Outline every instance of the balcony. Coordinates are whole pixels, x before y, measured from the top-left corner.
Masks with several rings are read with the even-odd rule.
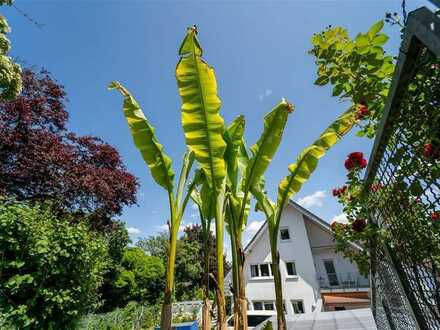
[[[325,274],[317,274],[317,278],[320,288],[326,290],[340,289],[345,290],[355,290],[369,288],[369,279],[363,276],[358,273],[329,273]]]

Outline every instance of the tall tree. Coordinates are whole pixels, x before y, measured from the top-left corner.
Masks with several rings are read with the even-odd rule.
[[[66,91],[47,71],[36,72],[26,68],[22,73],[23,89],[20,95],[12,101],[0,101],[0,194],[32,202],[51,199],[55,209],[61,213],[73,213],[88,218],[95,228],[111,228],[111,217],[120,213],[124,207],[136,203],[136,192],[138,185],[136,178],[127,171],[116,149],[98,138],[89,136],[79,136],[67,130],[68,113],[66,109]]]

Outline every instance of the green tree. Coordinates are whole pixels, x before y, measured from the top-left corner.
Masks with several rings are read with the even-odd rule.
[[[150,304],[155,304],[159,298],[165,286],[165,270],[164,261],[157,257],[146,255],[144,251],[137,247],[130,247],[125,249],[114,285],[115,290],[120,298],[120,306],[124,306],[128,301],[146,302]]]
[[[7,100],[14,100],[20,93],[22,88],[21,69],[19,65],[14,62],[8,55],[12,45],[6,35],[11,31],[5,17],[0,16],[0,99]],[[0,5],[7,5],[11,6],[14,0],[1,0]]]
[[[99,300],[98,289],[101,284],[108,261],[108,254],[105,240],[82,223],[71,224],[70,218],[57,218],[47,206],[36,206],[30,207],[25,204],[2,201],[0,208],[0,313],[8,325],[20,329],[69,329],[80,316],[94,310],[98,306]]]

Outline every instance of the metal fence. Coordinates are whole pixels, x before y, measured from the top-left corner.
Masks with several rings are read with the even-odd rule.
[[[372,244],[372,269],[371,278],[373,314],[379,329],[440,329],[440,67],[440,19],[426,8],[420,8],[409,15],[396,69],[382,122],[375,142],[366,175],[370,199],[370,220],[383,229],[384,237]]]

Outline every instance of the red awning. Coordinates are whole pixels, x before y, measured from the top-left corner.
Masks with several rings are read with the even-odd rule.
[[[355,297],[339,296],[329,295],[324,295],[324,304],[352,304],[367,303],[367,304],[371,301],[368,299],[361,298]]]

